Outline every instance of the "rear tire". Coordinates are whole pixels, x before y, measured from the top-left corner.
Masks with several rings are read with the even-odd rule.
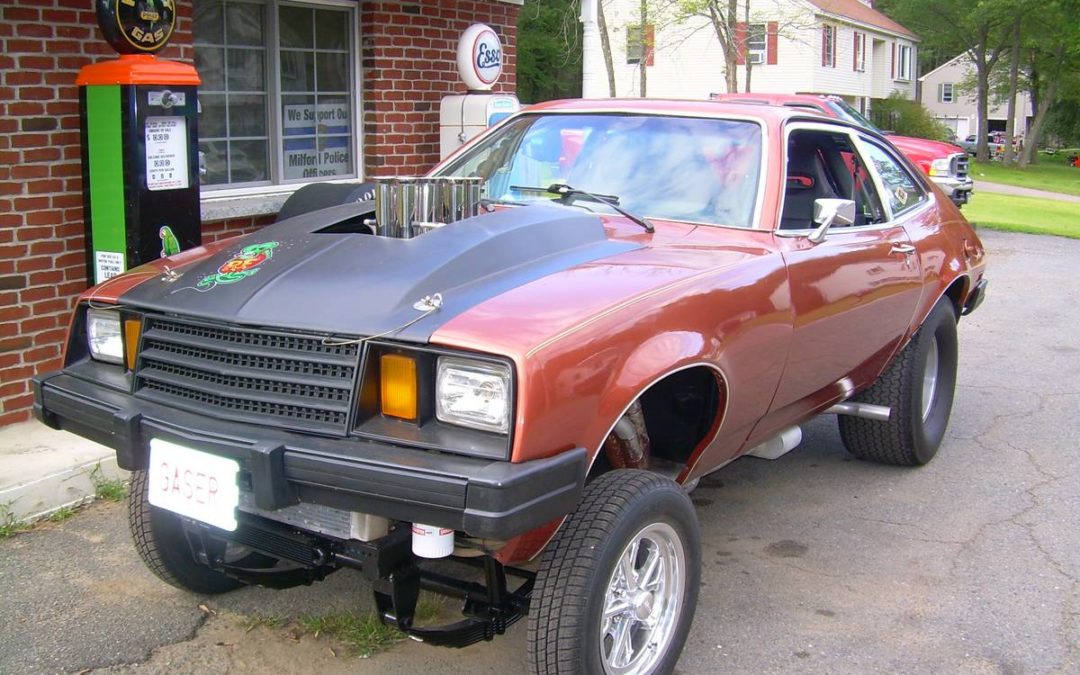
[[[587,486],[580,507],[569,517],[543,554],[531,603],[527,641],[530,671],[535,675],[557,675],[605,673],[670,673],[678,660],[692,623],[700,579],[700,532],[694,509],[683,488],[665,477],[645,471],[625,469],[605,473]]]
[[[159,578],[172,586],[200,594],[220,594],[237,588],[244,584],[197,562],[191,552],[180,516],[169,511],[152,506],[147,499],[147,471],[136,471],[132,473],[129,499],[129,524],[136,548],[144,564]]]
[[[839,430],[845,446],[851,454],[861,459],[902,466],[926,465],[935,456],[944,437],[951,411],[956,379],[958,349],[956,313],[950,300],[942,297],[910,341],[873,385],[856,397],[855,401],[891,407],[892,413],[889,420],[885,422],[843,415],[839,415]]]

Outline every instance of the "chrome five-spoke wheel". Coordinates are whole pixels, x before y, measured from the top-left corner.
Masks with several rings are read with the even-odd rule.
[[[700,572],[700,532],[692,503],[682,487],[664,476],[640,470],[622,469],[603,474],[587,484],[578,510],[571,514],[543,554],[530,608],[528,643],[531,673],[535,675],[665,675],[673,671],[687,637],[696,606]]]
[[[608,585],[600,631],[601,657],[605,672],[614,675],[649,673],[669,643],[681,608],[686,564],[682,543],[677,532],[667,523],[654,523],[638,532],[622,552]]]

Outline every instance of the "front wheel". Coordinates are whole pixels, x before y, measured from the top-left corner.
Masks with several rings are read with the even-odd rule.
[[[956,378],[958,353],[956,314],[950,299],[941,298],[911,340],[874,384],[855,399],[862,402],[892,407],[890,419],[885,422],[841,415],[838,420],[841,437],[849,452],[859,458],[895,465],[914,466],[928,463],[936,454],[944,436],[951,412]]]
[[[695,612],[700,576],[700,531],[693,507],[683,488],[663,476],[639,470],[617,470],[601,476],[587,486],[580,508],[570,516],[543,555],[530,610],[528,648],[531,673],[558,675],[604,673],[611,675],[671,673],[681,653]]]
[[[129,525],[135,546],[144,564],[161,580],[178,588],[200,594],[220,594],[243,586],[242,582],[198,562],[194,557],[180,516],[167,510],[150,505],[148,498],[148,477],[146,471],[133,471],[128,503],[129,511]],[[264,573],[278,565],[275,559],[249,550],[245,547],[229,543],[226,547],[224,561],[237,567],[261,569]],[[271,576],[264,576],[264,582],[273,580]]]

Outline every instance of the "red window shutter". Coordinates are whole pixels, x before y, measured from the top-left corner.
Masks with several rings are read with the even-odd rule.
[[[655,46],[655,28],[654,24],[646,24],[644,37],[645,57],[646,66],[654,66]]]
[[[743,22],[736,23],[735,39],[737,58],[736,65],[745,65],[747,56],[747,43],[748,31],[747,24]]]
[[[828,40],[827,38],[828,26],[823,26],[821,34],[821,64],[823,67],[827,66],[828,60]]]
[[[766,60],[766,65],[776,65],[778,62],[778,23],[774,21],[767,23],[766,30],[766,39],[767,43]]]
[[[895,42],[893,43],[891,52],[892,54],[891,58],[891,62],[890,77],[895,79],[896,75],[896,53],[897,51]]]
[[[859,49],[859,39],[860,35],[857,31],[853,33],[854,38],[853,41],[853,71],[858,71]]]

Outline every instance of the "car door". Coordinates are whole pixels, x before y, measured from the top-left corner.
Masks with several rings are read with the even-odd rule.
[[[787,267],[791,298],[793,332],[791,346],[782,380],[766,421],[758,428],[763,435],[802,418],[824,404],[844,398],[871,381],[885,365],[905,335],[922,293],[919,261],[903,223],[927,204],[928,196],[891,150],[851,129],[818,125],[801,125],[789,130],[785,202],[775,238]],[[813,221],[813,201],[823,198],[852,199],[857,207],[854,224],[833,226],[819,244],[807,237],[817,226]]]

